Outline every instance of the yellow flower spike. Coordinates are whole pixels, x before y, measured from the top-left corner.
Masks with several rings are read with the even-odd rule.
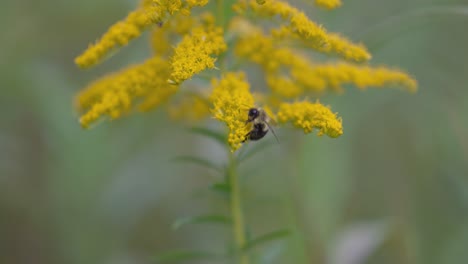
[[[281,67],[287,66],[292,64],[294,60],[292,58],[296,57],[294,53],[291,49],[277,47],[274,42],[273,38],[265,36],[261,33],[256,32],[256,33],[243,36],[238,41],[235,47],[235,51],[238,56],[246,58],[249,60],[262,66],[263,69],[268,72],[276,72]]]
[[[362,89],[369,87],[382,87],[388,85],[397,85],[402,86],[411,91],[416,91],[417,87],[417,82],[412,78],[403,72],[382,67],[374,67],[358,65],[343,62],[335,64],[314,64],[310,62],[302,55],[288,48],[281,48],[276,45],[273,37],[269,37],[257,32],[256,33],[244,36],[238,40],[235,49],[236,54],[262,66],[265,72],[267,84],[277,95],[289,98],[298,97],[307,91],[312,92],[320,92],[325,91],[328,87],[338,92],[343,84],[353,84]],[[289,73],[289,78],[284,77],[278,77],[281,72]]]
[[[372,56],[371,55],[363,44],[355,44],[343,37],[338,34],[334,33],[330,33],[328,36],[328,44],[320,47],[317,50],[324,53],[336,53],[343,57],[343,58],[347,60],[359,62],[366,61],[370,60]]]
[[[75,63],[82,68],[86,68],[91,67],[99,63],[110,53],[120,47],[125,46],[132,40],[138,37],[150,26],[162,22],[168,14],[173,15],[179,12],[188,15],[192,7],[206,5],[209,0],[190,0],[183,2],[180,0],[143,0],[137,9],[129,13],[125,19],[111,26],[107,32],[96,43],[91,45],[80,55],[75,59]]]
[[[378,67],[362,66],[345,63],[339,63],[337,64],[311,65],[309,69],[304,69],[304,74],[308,74],[308,76],[313,76],[323,80],[326,84],[326,86],[336,89],[341,89],[341,85],[348,84],[354,84],[357,88],[362,89],[370,87],[382,87],[392,85],[402,86],[411,92],[415,92],[417,89],[417,81],[404,72],[383,67]]]
[[[302,12],[286,3],[279,0],[271,0],[262,5],[258,5],[254,0],[241,0],[233,9],[240,14],[244,14],[249,8],[257,14],[264,17],[270,17],[279,16],[284,20],[288,21],[289,25],[280,27],[275,33],[277,38],[289,39],[293,38],[300,39],[308,47],[315,49],[320,52],[327,53],[334,53],[339,55],[348,60],[358,61],[359,62],[369,60],[371,56],[362,44],[355,44],[337,34],[329,33],[321,26],[312,21]]]
[[[171,49],[171,45],[169,41],[169,38],[167,26],[163,25],[162,27],[158,27],[156,28],[152,31],[150,40],[153,53],[157,56],[163,56],[163,55],[168,53]]]
[[[283,76],[279,76],[276,74],[267,74],[266,77],[266,81],[268,85],[269,88],[277,95],[286,98],[295,98],[302,95],[304,93],[303,88],[298,85],[298,83],[291,79],[287,77]]]
[[[319,103],[312,103],[305,101],[301,102],[287,103],[280,104],[277,116],[279,122],[284,123],[288,122],[292,123],[295,127],[303,129],[304,133],[310,133],[315,129],[319,129],[318,135],[320,136],[325,134],[333,138],[338,137],[343,134],[342,124],[342,120],[335,115],[329,108]]]
[[[232,152],[233,152],[240,148],[247,134],[250,130],[250,126],[246,125],[248,109],[254,106],[254,99],[249,90],[249,85],[247,82],[243,73],[227,73],[219,80],[213,80],[212,84],[213,88],[213,91],[210,98],[213,104],[212,112],[215,118],[225,123],[229,129],[228,142]]]
[[[97,64],[111,52],[119,47],[125,46],[133,39],[141,35],[143,30],[153,24],[160,22],[164,16],[165,10],[163,6],[149,5],[139,6],[137,10],[133,11],[122,21],[118,22],[110,27],[108,31],[103,35],[99,41],[91,45],[80,55],[75,59],[75,63],[82,68],[86,68],[91,67]]]
[[[186,80],[208,68],[215,68],[215,58],[211,55],[218,55],[226,50],[227,46],[224,40],[222,28],[208,25],[199,27],[193,29],[190,35],[184,37],[174,50],[174,55],[171,59],[172,71],[169,82],[171,83],[178,84]]]
[[[318,6],[331,10],[341,6],[342,5],[342,1],[340,0],[315,0],[315,4]]]
[[[167,84],[167,79],[170,73],[170,68],[167,62],[158,57],[154,57],[141,64],[132,66],[117,73],[106,76],[90,84],[88,87],[78,94],[77,99],[78,108],[85,113],[80,117],[80,122],[83,127],[87,127],[97,120],[101,117],[106,115],[114,119],[118,117],[132,109],[132,101],[143,96],[148,97],[147,99],[156,97],[159,103],[177,91],[177,87]],[[154,101],[150,106],[155,106]]]
[[[191,10],[193,7],[197,7],[204,6],[207,4],[208,4],[209,0],[185,0],[184,2],[185,6],[180,10],[181,13],[185,15],[189,15],[191,14]],[[154,0],[157,1],[159,0]]]

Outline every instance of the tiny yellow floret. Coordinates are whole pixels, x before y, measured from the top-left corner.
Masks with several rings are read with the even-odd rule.
[[[215,118],[223,122],[227,125],[229,131],[228,138],[228,143],[232,152],[233,152],[240,148],[247,135],[251,128],[246,124],[248,109],[254,106],[254,99],[250,91],[249,85],[243,73],[227,73],[219,80],[212,80],[213,91],[210,98],[213,104],[212,112]]]
[[[335,115],[329,108],[319,103],[311,103],[307,101],[302,101],[304,102],[284,103],[280,104],[277,116],[279,122],[284,123],[288,122],[293,124],[295,127],[303,129],[304,133],[310,133],[315,129],[319,129],[318,135],[320,136],[325,134],[333,138],[338,137],[343,134],[342,124],[342,120]]]

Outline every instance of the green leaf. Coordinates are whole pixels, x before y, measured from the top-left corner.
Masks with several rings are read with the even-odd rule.
[[[255,247],[264,243],[265,243],[276,240],[281,239],[291,234],[291,231],[288,229],[283,229],[275,231],[265,234],[252,240],[247,242],[245,246],[241,249],[246,251],[250,250]]]
[[[182,156],[179,156],[172,159],[172,161],[177,162],[183,162],[196,164],[201,166],[204,167],[210,168],[219,172],[223,171],[222,170],[219,166],[209,160],[194,156],[186,155]]]
[[[223,146],[226,146],[227,144],[227,137],[224,133],[210,129],[202,127],[194,127],[190,129],[190,132],[210,138],[214,140]]]
[[[274,145],[275,144],[273,141],[269,140],[265,140],[261,142],[249,142],[249,144],[256,144],[251,149],[246,152],[240,153],[237,159],[239,163],[248,159],[259,153],[264,150]]]
[[[190,224],[208,223],[225,224],[229,224],[231,223],[231,219],[229,217],[221,215],[199,215],[201,216],[188,217],[177,219],[172,225],[172,229],[176,230],[185,225]]]
[[[214,259],[219,258],[220,258],[220,256],[213,253],[200,251],[188,250],[174,250],[176,251],[171,251],[163,253],[156,257],[155,260],[156,263],[166,263],[173,262],[171,263],[178,262],[192,260]]]

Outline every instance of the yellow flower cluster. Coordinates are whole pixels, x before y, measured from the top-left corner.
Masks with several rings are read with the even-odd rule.
[[[334,64],[316,65],[309,68],[297,69],[301,71],[296,75],[299,75],[304,79],[308,78],[308,75],[313,75],[323,81],[317,86],[311,85],[306,88],[312,89],[322,89],[319,85],[324,85],[333,89],[341,89],[341,86],[345,84],[353,84],[360,89],[364,89],[370,87],[382,87],[390,85],[395,85],[404,87],[411,92],[415,92],[417,89],[417,82],[412,78],[402,71],[389,69],[385,67],[380,67],[358,66],[346,63],[338,63]]]
[[[142,32],[152,25],[160,23],[166,18],[167,14],[173,14],[180,11],[185,14],[189,14],[192,7],[197,6],[202,6],[207,4],[208,0],[199,1],[193,0],[186,1],[185,3],[180,0],[143,0],[139,8],[129,13],[127,17],[123,20],[118,22],[110,27],[97,43],[91,45],[80,55],[75,59],[75,63],[82,68],[92,67],[102,61],[109,53],[118,48],[126,45],[132,40],[140,36]]]
[[[331,137],[335,138],[343,134],[342,124],[342,120],[335,115],[329,108],[319,103],[312,103],[305,101],[301,102],[289,103],[283,103],[279,106],[279,110],[277,114],[278,122],[283,123],[290,122],[296,127],[304,130],[304,133],[310,133],[315,129],[319,129],[318,135],[320,136],[325,134]]]
[[[225,123],[229,129],[228,142],[233,152],[238,149],[246,138],[247,133],[250,131],[250,127],[246,123],[248,109],[254,106],[254,99],[250,91],[249,85],[246,81],[243,73],[227,73],[219,80],[212,80],[213,91],[210,98],[213,104],[212,112],[215,118]]]
[[[283,124],[290,123],[308,133],[317,128],[319,135],[340,136],[343,132],[341,119],[327,107],[317,102],[311,103],[303,99],[330,90],[337,91],[349,83],[360,89],[390,85],[402,86],[411,92],[417,90],[417,82],[404,72],[383,67],[374,67],[354,63],[368,61],[372,57],[362,44],[356,44],[336,33],[327,32],[322,26],[309,19],[304,12],[281,0],[238,0],[232,7],[239,15],[230,18],[230,27],[226,27],[223,6],[207,6],[218,13],[216,17],[210,12],[192,13],[192,7],[207,5],[208,0],[142,0],[138,8],[108,30],[96,44],[92,45],[74,61],[81,67],[89,67],[101,62],[110,52],[141,35],[143,31],[152,27],[151,46],[154,57],[144,62],[103,78],[92,83],[77,96],[77,105],[82,114],[80,121],[83,127],[87,127],[104,116],[114,119],[135,108],[145,111],[163,103],[180,90],[184,92],[166,107],[171,118],[197,121],[210,114],[226,125],[229,131],[227,140],[232,152],[241,147],[252,127],[251,123],[246,123],[249,108],[256,106],[254,102],[260,102],[270,118]],[[235,73],[231,71],[249,61],[261,66],[265,82],[270,89],[268,93],[251,93],[246,75],[241,72]],[[206,72],[209,78],[222,75],[212,80],[213,89],[207,97],[207,90],[198,92],[191,87],[179,87],[205,69],[216,69],[215,62],[222,58],[222,65],[232,72],[212,71]],[[326,54],[335,54],[343,59],[333,63],[325,63],[311,60],[309,54],[310,49]],[[277,18],[284,23],[278,26],[268,26],[269,32],[248,21],[256,18]],[[329,9],[339,7],[342,0],[315,0],[316,5]],[[207,78],[199,78],[202,83]]]
[[[328,88],[336,90],[340,89],[341,85],[348,84],[353,84],[362,89],[369,87],[382,87],[388,85],[399,85],[404,87],[411,91],[417,90],[417,82],[409,76],[403,72],[382,67],[374,67],[357,65],[344,62],[329,64],[314,64],[310,62],[302,55],[288,48],[279,46],[274,37],[268,37],[256,31],[255,33],[242,37],[238,42],[235,50],[237,55],[260,65],[265,72],[265,78],[267,83],[274,93],[282,97],[291,98],[295,98],[305,94],[305,92],[322,92]]]
[[[359,44],[355,44],[335,33],[329,33],[321,26],[312,21],[302,12],[286,3],[279,0],[271,0],[262,5],[258,5],[254,0],[242,0],[234,7],[238,13],[243,14],[250,10],[261,16],[268,17],[278,16],[289,23],[289,25],[281,27],[276,34],[278,36],[299,38],[307,44],[305,45],[324,53],[335,53],[348,60],[361,61],[369,60],[371,56],[363,45]]]
[[[83,68],[91,67],[98,63],[110,52],[119,47],[127,45],[129,41],[141,35],[142,31],[152,24],[160,22],[163,17],[164,9],[152,5],[147,7],[141,7],[136,10],[131,12],[124,20],[112,25],[109,29],[101,38],[97,43],[91,45],[80,55],[75,59],[75,63],[79,66]]]
[[[224,41],[222,28],[209,25],[206,26],[201,26],[193,29],[190,35],[185,36],[181,42],[177,46],[174,50],[174,55],[171,60],[172,68],[172,73],[170,77],[170,82],[176,84],[177,84],[190,78],[194,75],[208,68],[214,68],[216,59],[211,55],[218,55],[226,50],[227,47]]]
[[[323,7],[330,10],[341,6],[342,4],[341,0],[315,0],[315,4],[321,7]]]
[[[132,101],[137,98],[145,98],[139,107],[146,109],[153,107],[162,102],[177,91],[178,86],[172,86],[167,83],[167,79],[170,73],[170,65],[165,61],[157,57],[154,57],[139,65],[132,66],[120,72],[106,76],[90,84],[88,87],[78,94],[77,99],[78,108],[84,113],[80,118],[80,122],[83,127],[87,127],[102,116],[106,115],[113,119],[120,117],[124,113],[132,109]]]

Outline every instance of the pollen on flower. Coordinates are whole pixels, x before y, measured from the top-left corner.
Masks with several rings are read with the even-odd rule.
[[[325,134],[333,138],[338,137],[343,134],[342,124],[342,120],[335,115],[329,108],[317,102],[315,103],[311,103],[307,101],[302,101],[304,102],[284,103],[280,104],[277,114],[278,121],[281,123],[292,123],[295,127],[303,129],[304,133],[310,133],[315,129],[319,129],[318,135],[320,136]]]
[[[246,125],[247,113],[248,109],[254,106],[254,99],[249,90],[249,85],[243,73],[227,73],[219,80],[213,80],[212,84],[213,88],[213,91],[210,98],[213,104],[212,112],[215,118],[223,122],[227,125],[229,131],[228,138],[228,143],[232,152],[236,151],[240,147],[245,139],[247,134],[250,130],[250,126]]]
[[[319,6],[330,10],[341,6],[342,5],[342,1],[340,0],[315,0],[315,4]]]
[[[178,84],[190,78],[194,75],[208,68],[215,68],[215,60],[217,59],[211,56],[218,55],[226,50],[227,46],[224,40],[222,28],[211,25],[203,25],[192,30],[191,34],[184,37],[174,50],[174,54],[171,59],[172,69],[172,73],[170,77],[170,82]]]
[[[83,127],[87,127],[98,119],[103,116],[108,116],[113,120],[132,109],[133,101],[145,96],[145,100],[141,103],[146,109],[150,106],[155,106],[163,101],[176,92],[178,87],[167,84],[167,79],[170,73],[170,68],[168,63],[158,57],[154,57],[139,65],[132,66],[117,73],[106,76],[92,83],[77,96],[77,102],[79,110],[84,113],[80,118],[80,122]]]

